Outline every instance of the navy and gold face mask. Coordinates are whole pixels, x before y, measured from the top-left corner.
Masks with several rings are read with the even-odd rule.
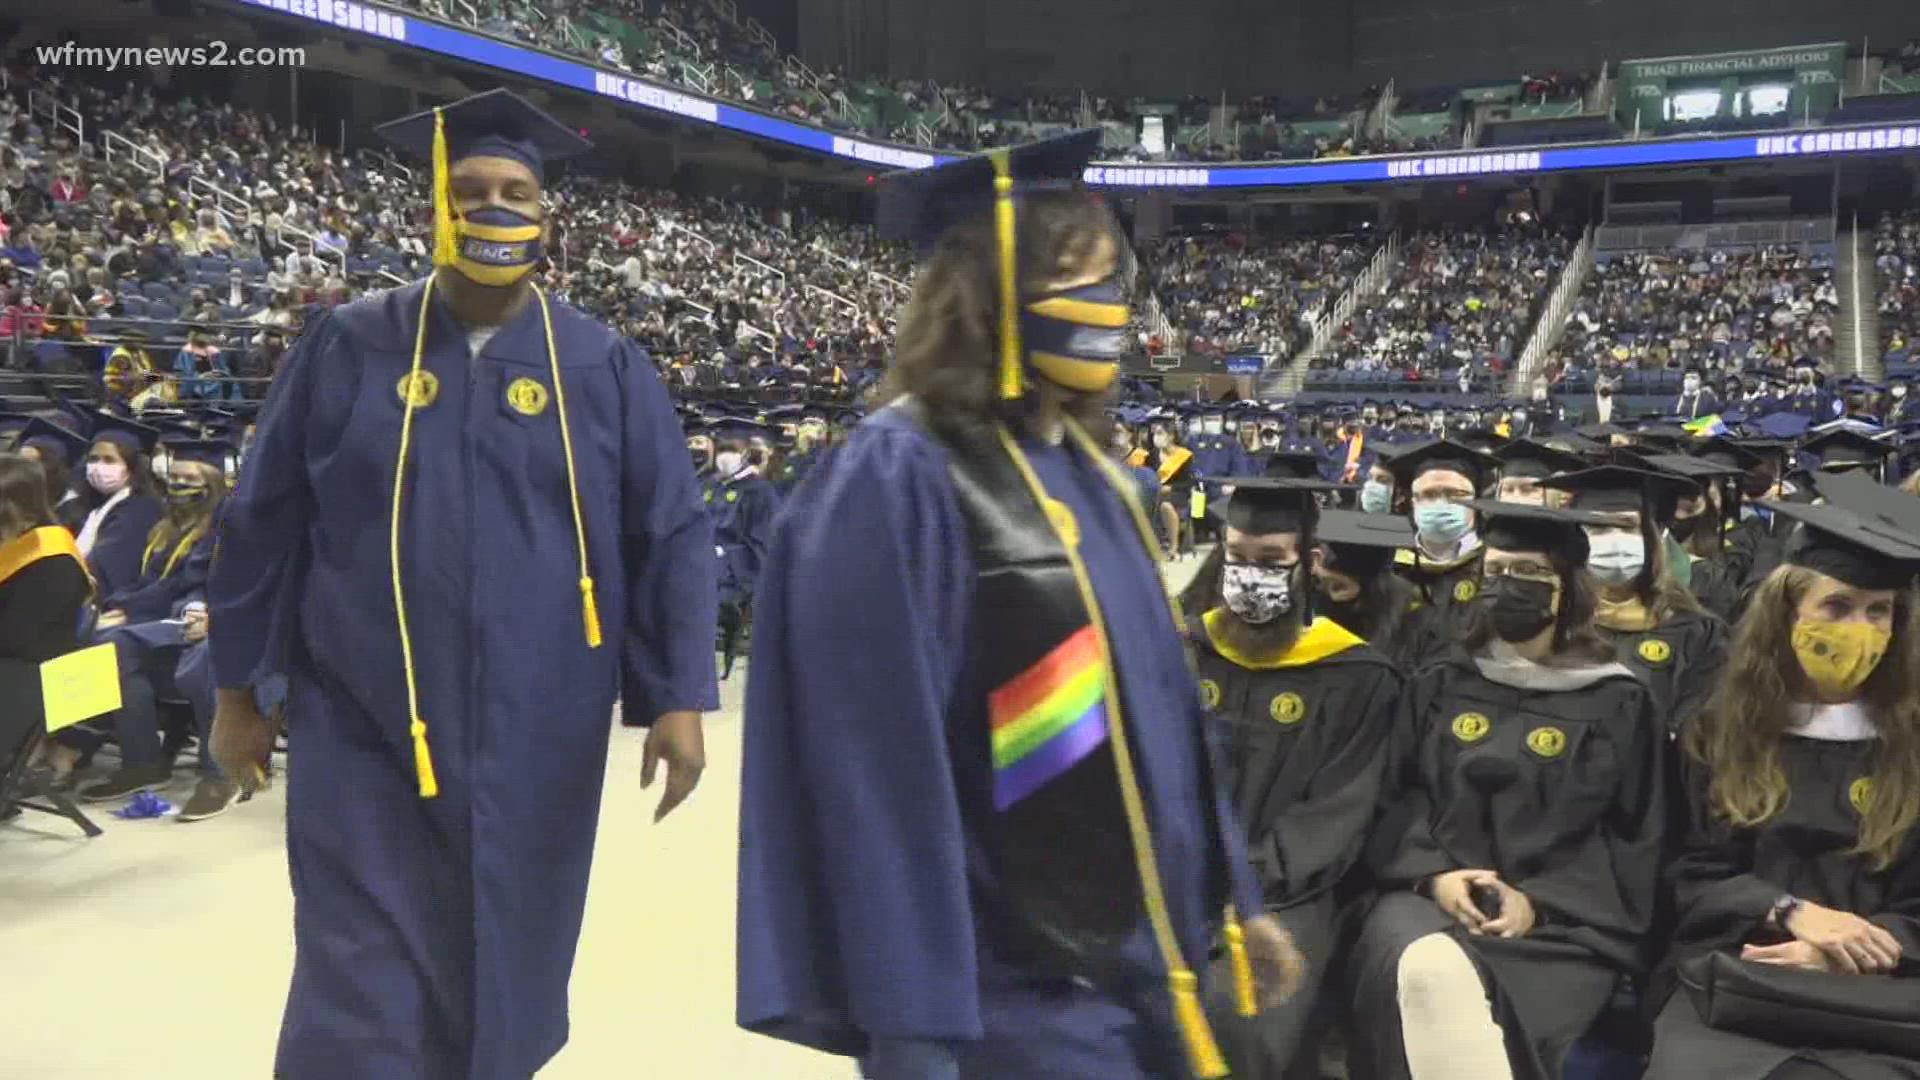
[[[502,206],[484,206],[454,218],[455,249],[451,264],[456,271],[478,284],[497,287],[512,285],[532,270],[543,255],[541,223],[517,211]]]
[[[1129,312],[1124,289],[1117,276],[1083,287],[1047,294],[1026,303],[1019,319],[1026,363],[1035,373],[1067,389],[1092,393],[1106,389],[1115,379],[1125,347]]]

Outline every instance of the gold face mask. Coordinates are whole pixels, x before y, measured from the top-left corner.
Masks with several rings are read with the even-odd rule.
[[[1791,636],[1792,648],[1805,676],[1823,698],[1840,699],[1852,694],[1867,680],[1882,659],[1890,643],[1891,632],[1866,622],[1837,622],[1801,619],[1795,623]]]

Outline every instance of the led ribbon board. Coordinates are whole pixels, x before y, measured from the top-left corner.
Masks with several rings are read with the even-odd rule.
[[[1269,165],[1198,166],[1189,164],[1093,165],[1085,173],[1089,185],[1114,188],[1273,188],[1481,178],[1588,170],[1676,166],[1892,152],[1920,153],[1920,121],[1900,125],[1699,138],[1661,139],[1524,149],[1472,150],[1430,155],[1354,158]],[[625,102],[645,109],[843,159],[886,168],[921,168],[952,159],[954,155],[855,138],[772,116],[416,16],[346,0],[237,0],[241,5],[325,25],[341,31],[481,65]]]

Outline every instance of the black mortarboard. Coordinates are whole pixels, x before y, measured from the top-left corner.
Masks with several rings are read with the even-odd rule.
[[[1320,475],[1320,457],[1312,452],[1302,451],[1278,451],[1273,454],[1264,471],[1266,476],[1271,477],[1302,479],[1318,479]]]
[[[769,426],[750,419],[738,417],[724,417],[709,424],[710,433],[717,439],[750,439],[754,437],[770,437],[773,431]]]
[[[21,429],[18,440],[19,449],[31,447],[42,454],[51,453],[60,456],[65,463],[70,466],[84,459],[90,446],[90,440],[44,418],[35,416],[30,418]]]
[[[1472,428],[1454,433],[1452,437],[1457,442],[1480,452],[1491,452],[1506,443],[1506,438],[1489,429]]]
[[[1657,520],[1669,516],[1678,498],[1696,493],[1698,487],[1690,480],[1659,472],[1613,464],[1608,464],[1543,480],[1542,486],[1572,493],[1567,508],[1598,513],[1645,513],[1651,507]]]
[[[925,253],[943,233],[994,208],[997,196],[996,179],[1002,167],[1011,178],[1013,195],[1068,190],[1082,179],[1086,166],[1098,151],[1103,135],[1102,129],[1089,128],[1018,146],[969,155],[933,167],[892,172],[880,179],[876,224],[885,239],[909,241]]]
[[[1694,436],[1683,428],[1667,423],[1654,423],[1645,426],[1632,433],[1629,437],[1642,444],[1659,448],[1663,450],[1677,450],[1688,444]]]
[[[1601,422],[1575,428],[1575,432],[1582,436],[1605,443],[1609,443],[1613,437],[1631,435],[1628,429],[1610,422]]]
[[[481,93],[435,109],[430,109],[376,126],[376,133],[418,160],[433,163],[437,112],[445,126],[446,164],[450,166],[468,157],[500,157],[522,162],[538,177],[544,177],[544,165],[579,155],[593,145],[534,105],[502,87]]]
[[[1450,439],[1438,439],[1404,450],[1395,456],[1389,466],[1400,486],[1410,488],[1413,481],[1426,472],[1441,469],[1457,472],[1468,477],[1477,492],[1485,489],[1492,471],[1498,463],[1493,457]]]
[[[0,411],[0,437],[8,437],[16,435],[26,427],[34,418],[31,414]]]
[[[1728,467],[1741,472],[1757,468],[1764,463],[1762,458],[1752,450],[1725,436],[1714,436],[1696,449],[1696,455],[1699,459]]]
[[[1877,466],[1895,450],[1894,446],[1850,429],[1840,428],[1825,433],[1806,442],[1801,449],[1818,457],[1820,469],[1849,468],[1863,466]]]
[[[191,461],[210,466],[224,473],[229,459],[237,454],[236,448],[228,441],[216,439],[167,439],[162,443],[171,461]]]
[[[1538,479],[1583,468],[1585,463],[1580,457],[1529,439],[1520,439],[1508,443],[1493,452],[1493,456],[1501,463],[1503,476]]]
[[[1480,537],[1486,547],[1507,551],[1563,553],[1570,563],[1584,564],[1590,549],[1583,526],[1611,524],[1603,514],[1578,510],[1554,509],[1526,504],[1477,499],[1464,504],[1476,512],[1481,522]]]
[[[1586,456],[1596,456],[1604,453],[1607,448],[1605,444],[1572,432],[1557,432],[1543,437],[1544,444],[1574,454]]]
[[[1396,551],[1413,544],[1414,534],[1411,524],[1402,515],[1366,513],[1337,509],[1321,510],[1316,527],[1316,538],[1328,548],[1330,569],[1359,578],[1371,578],[1392,563]]]
[[[1881,519],[1920,543],[1920,498],[1882,484],[1859,470],[1820,472],[1813,475],[1812,482],[1818,495],[1829,503],[1842,507],[1863,517]]]
[[[120,449],[129,459],[137,453],[150,453],[160,437],[160,432],[151,426],[125,418],[102,412],[95,412],[91,417],[91,442],[110,442]]]
[[[1853,587],[1864,589],[1897,589],[1906,586],[1920,571],[1920,540],[1881,518],[1863,516],[1843,506],[1761,501],[1757,505],[1803,524],[1788,544],[1785,562],[1817,571]]]
[[[1227,525],[1240,532],[1255,535],[1296,532],[1310,537],[1317,512],[1316,493],[1337,490],[1337,485],[1318,480],[1268,476],[1223,478],[1222,483],[1233,487],[1225,513]]]

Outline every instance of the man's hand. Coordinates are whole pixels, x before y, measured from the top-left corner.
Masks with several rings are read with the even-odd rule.
[[[1506,938],[1526,937],[1535,924],[1536,914],[1529,898],[1522,892],[1495,877],[1491,877],[1488,883],[1498,891],[1501,899],[1500,914],[1484,923],[1475,933]]]
[[[205,608],[189,608],[183,614],[183,640],[189,644],[198,643],[206,638],[208,631],[208,618]]]
[[[107,629],[123,626],[127,621],[127,616],[124,611],[116,610],[102,612],[96,621],[96,628]]]
[[[223,688],[218,690],[210,740],[213,758],[228,779],[250,794],[268,785],[264,765],[272,750],[274,734],[272,724],[255,706],[251,689],[233,690]]]
[[[1769,946],[1744,945],[1740,959],[1759,963],[1793,967],[1823,972],[1831,972],[1835,970],[1826,955],[1814,946],[1802,941],[1796,940]]]
[[[1249,959],[1258,992],[1258,1005],[1262,1011],[1276,1007],[1292,997],[1303,982],[1306,972],[1306,959],[1280,921],[1270,914],[1263,914],[1244,921],[1242,927]]]
[[[668,770],[665,792],[652,819],[657,823],[685,801],[697,785],[705,766],[704,743],[700,714],[694,711],[677,711],[660,714],[646,736],[641,784],[643,790],[652,787],[659,765],[664,759]]]
[[[1472,898],[1471,891],[1476,885],[1492,885],[1498,883],[1498,876],[1493,871],[1471,869],[1446,872],[1435,876],[1431,881],[1430,896],[1441,909],[1470,931],[1481,932],[1489,917],[1478,909]]]
[[[1902,951],[1898,940],[1883,928],[1859,916],[1804,901],[1788,918],[1784,928],[1799,941],[1815,947],[1825,954],[1834,970],[1845,973],[1872,973],[1890,971],[1899,966]]]

